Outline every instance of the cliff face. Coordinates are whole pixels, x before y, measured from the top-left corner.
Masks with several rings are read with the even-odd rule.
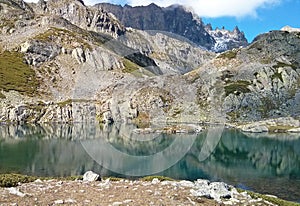
[[[220,121],[225,118],[229,122],[238,122],[251,121],[282,116],[293,116],[299,119],[300,77],[300,40],[298,31],[275,31],[258,36],[251,45],[219,54],[212,53],[194,44],[169,33],[143,31],[128,28],[122,36],[118,36],[118,32],[96,20],[100,14],[106,16],[103,21],[115,28],[125,28],[111,15],[96,7],[86,7],[81,1],[51,0],[30,5],[17,1],[21,5],[0,1],[1,8],[0,65],[0,122],[61,122],[132,122],[136,123],[153,122],[193,122]],[[22,14],[8,20],[7,10]],[[242,39],[237,29],[231,33],[238,39]],[[153,4],[153,9],[160,9]]]
[[[247,40],[242,32],[241,33],[237,27],[233,32],[226,30],[221,30],[217,29],[213,31],[211,27],[205,25],[199,17],[184,7],[179,5],[173,5],[166,8],[162,8],[154,4],[153,3],[147,6],[132,7],[127,5],[123,7],[119,5],[115,5],[106,3],[96,4],[95,7],[100,8],[115,15],[126,27],[130,27],[141,30],[147,30],[164,31],[173,33],[182,36],[198,45],[210,50],[217,52],[221,52],[226,50],[230,50],[234,48],[238,48],[241,46],[247,46],[248,44]]]

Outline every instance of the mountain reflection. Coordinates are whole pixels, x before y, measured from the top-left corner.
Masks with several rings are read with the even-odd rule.
[[[155,174],[169,176],[178,179],[189,179],[206,178],[214,180],[220,180],[259,192],[270,193],[291,200],[299,200],[300,182],[300,135],[280,134],[244,134],[236,130],[225,129],[220,140],[206,137],[207,133],[193,134],[162,134],[154,133],[142,135],[134,133],[135,125],[116,125],[104,126],[83,124],[67,125],[47,125],[24,125],[20,126],[0,125],[0,173],[15,172],[41,176],[56,176],[79,175],[90,169],[104,176],[122,176],[131,177]],[[213,149],[206,157],[202,158],[203,149],[209,145]]]

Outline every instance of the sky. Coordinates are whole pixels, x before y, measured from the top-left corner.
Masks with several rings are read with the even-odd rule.
[[[179,4],[184,5],[193,10],[196,14],[200,16],[205,23],[211,23],[213,28],[219,27],[220,28],[224,26],[227,29],[231,30],[236,26],[238,26],[240,30],[244,32],[247,39],[250,42],[259,34],[267,32],[271,30],[278,30],[287,25],[297,28],[300,28],[300,0],[183,0],[110,0],[84,0],[86,5],[93,5],[97,3],[106,2],[123,5],[127,4],[134,6],[149,5],[150,3],[154,3],[160,6],[166,7],[173,4]],[[36,2],[39,0],[24,0],[28,2]]]

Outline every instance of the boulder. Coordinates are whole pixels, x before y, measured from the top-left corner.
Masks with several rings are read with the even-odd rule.
[[[269,130],[267,126],[259,123],[257,121],[256,123],[252,123],[236,127],[239,129],[244,132],[257,133],[259,133],[268,132]]]
[[[81,48],[77,48],[73,50],[72,53],[72,57],[77,60],[78,63],[84,63],[86,60],[86,56],[84,50]]]
[[[93,172],[93,171],[90,171],[86,172],[83,176],[83,181],[92,182],[93,181],[97,181],[99,179],[99,175]]]
[[[296,128],[290,129],[286,132],[295,133],[300,133],[300,127]]]

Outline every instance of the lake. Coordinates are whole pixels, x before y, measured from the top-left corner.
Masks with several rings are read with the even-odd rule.
[[[217,181],[223,181],[238,187],[258,192],[276,195],[284,199],[300,202],[300,134],[247,134],[231,129],[220,130],[222,135],[213,132],[208,135],[207,131],[197,134],[161,134],[157,133],[143,134],[135,134],[136,125],[117,125],[104,126],[85,124],[65,125],[52,125],[24,125],[20,126],[6,125],[0,125],[0,173],[8,173],[12,172],[40,176],[58,176],[81,175],[86,171],[91,170],[104,176],[114,176],[132,178],[136,178],[153,174],[166,176],[176,179],[182,179],[195,180],[201,178]]]

